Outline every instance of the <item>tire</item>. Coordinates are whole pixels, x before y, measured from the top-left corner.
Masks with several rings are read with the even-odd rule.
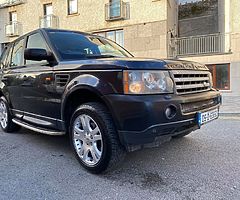
[[[77,108],[73,114],[70,123],[69,132],[71,145],[80,164],[87,170],[92,173],[97,174],[113,169],[115,167],[124,159],[126,152],[122,145],[120,143],[116,129],[112,118],[105,106],[100,103],[95,102],[84,104]]]
[[[13,117],[10,111],[9,106],[6,99],[4,98],[6,97],[0,97],[0,125],[3,131],[9,133],[18,131],[21,127],[18,125],[12,122],[12,119]]]
[[[192,131],[188,131],[184,132],[180,134],[173,136],[171,137],[175,139],[182,138],[190,134]]]

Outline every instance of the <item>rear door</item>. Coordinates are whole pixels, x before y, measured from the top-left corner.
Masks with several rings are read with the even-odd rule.
[[[21,106],[21,93],[20,80],[21,76],[20,72],[25,68],[23,59],[23,55],[25,43],[25,38],[20,38],[11,45],[8,48],[6,57],[4,63],[2,63],[2,79],[1,77],[2,83],[2,89],[5,96],[8,100],[11,108],[15,110],[14,114],[17,116],[22,117]]]

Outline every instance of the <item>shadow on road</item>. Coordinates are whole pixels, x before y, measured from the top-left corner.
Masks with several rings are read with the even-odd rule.
[[[116,182],[119,185],[127,185],[140,187],[143,189],[149,189],[157,191],[172,185],[172,181],[168,180],[169,175],[169,171],[175,172],[182,171],[183,174],[188,173],[189,165],[192,166],[196,165],[196,160],[192,159],[195,154],[201,152],[201,144],[197,144],[199,141],[190,136],[182,139],[175,139],[163,144],[159,148],[145,149],[134,152],[128,153],[122,164],[117,167],[114,171],[108,172],[102,175],[98,175],[97,177],[106,181]],[[51,136],[39,134],[22,128],[21,133],[25,135],[35,147],[37,145],[40,149],[43,148],[47,152],[51,153],[51,156],[58,157],[64,157],[63,160],[67,157],[74,160],[74,170],[79,170],[79,175],[96,176],[88,174],[85,170],[81,168],[75,159],[69,143],[69,138],[66,136]]]

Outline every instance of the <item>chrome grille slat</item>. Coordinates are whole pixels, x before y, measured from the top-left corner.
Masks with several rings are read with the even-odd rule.
[[[187,94],[194,93],[203,92],[207,91],[211,89],[210,76],[210,72],[208,71],[203,71],[185,70],[173,70],[172,73],[172,75],[174,79],[176,89],[176,93],[179,94]]]
[[[177,94],[182,94],[180,95],[185,94],[189,94],[196,93],[209,91],[209,89],[204,89],[206,90],[201,90],[193,92],[194,91],[186,91],[183,93],[180,92],[180,93]]]
[[[197,84],[183,85],[176,85],[176,89],[188,89],[199,88],[203,88],[208,87],[211,85],[208,83],[205,85],[201,84]]]
[[[201,77],[197,78],[198,77],[194,78],[175,78],[175,80],[174,78],[175,82],[180,82],[195,81],[201,81],[205,80],[208,81],[209,79],[209,77]]]
[[[201,71],[187,70],[173,70],[172,73],[175,74],[188,74],[186,75],[195,74],[207,74],[210,72],[208,71]]]

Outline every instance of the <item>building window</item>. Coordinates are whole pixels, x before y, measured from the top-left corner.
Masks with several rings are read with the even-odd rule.
[[[110,8],[109,6],[110,11],[109,9],[110,14],[110,18],[114,18],[122,16],[121,15],[121,4],[120,0],[110,0]]]
[[[122,30],[115,30],[113,31],[102,32],[96,33],[95,34],[100,36],[105,37],[115,42],[121,46],[124,47],[124,31]]]
[[[68,0],[68,15],[77,14],[78,12],[78,0]]]
[[[44,4],[43,6],[44,12],[44,16],[52,15],[53,13],[53,7],[51,3],[49,4]]]
[[[208,65],[208,67],[212,74],[213,78],[213,87],[220,90],[230,90],[230,64],[218,64],[216,65]]]
[[[15,10],[14,12],[10,12],[9,15],[9,21],[12,22],[17,22],[17,13]]]
[[[41,27],[47,28],[51,27],[52,22],[53,8],[53,7],[51,3],[47,4],[44,4],[43,7],[44,16],[44,20],[41,21]]]

